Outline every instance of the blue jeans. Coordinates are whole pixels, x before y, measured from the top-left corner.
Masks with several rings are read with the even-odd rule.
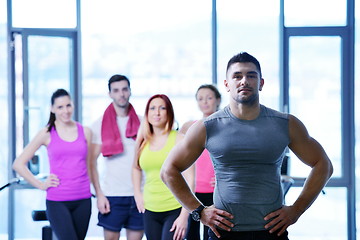
[[[288,237],[288,233],[287,231],[280,236],[276,236],[278,235],[275,233],[270,234],[268,230],[260,231],[246,231],[242,232],[238,231],[230,231],[230,232],[218,229],[218,231],[221,236],[220,238],[217,238],[215,234],[213,233],[211,229],[209,229],[209,239],[207,240],[289,240]]]

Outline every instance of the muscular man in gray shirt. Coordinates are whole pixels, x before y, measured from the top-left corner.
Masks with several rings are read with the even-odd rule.
[[[258,239],[265,240],[270,239],[287,240],[287,228],[296,222],[301,215],[309,208],[323,188],[332,174],[333,170],[331,162],[321,145],[309,135],[303,123],[293,115],[281,113],[265,107],[259,103],[259,93],[262,89],[264,84],[259,63],[256,58],[247,53],[243,52],[230,59],[227,68],[225,86],[230,95],[230,104],[224,109],[193,125],[188,131],[183,141],[172,150],[162,168],[161,177],[183,206],[190,212],[193,217],[211,228],[210,239],[246,239]],[[181,172],[193,164],[205,147],[211,154],[216,176],[216,185],[214,195],[214,206],[204,207],[201,202],[196,199],[182,177]],[[283,204],[283,197],[280,179],[280,171],[283,155],[287,148],[294,152],[301,161],[312,168],[299,197],[290,207]]]

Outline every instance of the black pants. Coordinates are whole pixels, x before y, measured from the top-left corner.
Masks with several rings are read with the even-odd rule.
[[[181,210],[181,208],[179,208],[174,210],[163,212],[154,212],[147,210],[144,213],[144,222],[146,239],[149,240],[172,240],[174,235],[174,231],[170,233],[170,230],[173,224],[176,219],[180,214]]]
[[[279,236],[275,233],[270,234],[268,230],[262,231],[243,231],[245,232],[232,231],[228,232],[223,230],[218,229],[218,231],[221,236],[220,238],[217,238],[215,234],[210,230],[209,231],[209,240],[219,240],[217,239],[224,240],[289,240],[288,237],[288,233],[287,231],[280,236]]]
[[[54,201],[46,200],[46,211],[51,227],[55,234],[58,240],[84,240],[88,229],[89,222],[91,214],[91,198],[88,199],[79,200],[73,201]]]
[[[200,240],[200,222],[197,222],[193,220],[191,216],[189,216],[188,225],[188,229],[186,239],[189,240]],[[213,193],[195,193],[196,197],[206,206],[214,205],[213,204]],[[204,226],[203,233],[203,238],[204,240],[208,240],[209,236],[208,237],[208,232],[209,228],[206,226]]]

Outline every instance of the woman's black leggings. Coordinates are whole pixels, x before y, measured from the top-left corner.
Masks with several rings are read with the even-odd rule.
[[[197,222],[192,219],[191,215],[190,214],[188,221],[188,230],[186,238],[188,240],[199,240],[201,239],[200,234],[200,222]],[[206,206],[210,206],[213,205],[213,193],[195,193],[196,197]],[[208,233],[208,229],[210,229],[206,226],[204,226],[203,231],[203,237],[202,239],[206,240],[209,238]]]
[[[46,211],[51,227],[55,234],[58,240],[84,240],[88,229],[91,212],[91,199],[89,198],[87,199],[72,201],[54,201],[46,200]]]
[[[144,213],[144,218],[145,232],[147,240],[171,240],[173,239],[174,231],[170,233],[170,230],[173,224],[176,219],[180,214],[181,210],[181,208],[179,208],[174,210],[163,212],[154,212],[147,210]]]

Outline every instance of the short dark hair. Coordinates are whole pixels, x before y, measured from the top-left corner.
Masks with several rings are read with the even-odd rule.
[[[240,53],[232,57],[229,61],[227,65],[226,73],[227,73],[231,65],[235,63],[241,63],[250,62],[254,64],[259,72],[260,76],[260,79],[262,76],[261,69],[259,61],[253,56],[249,54],[246,52],[240,52]]]
[[[123,75],[118,74],[114,75],[110,78],[108,82],[108,88],[110,93],[111,89],[111,83],[119,81],[123,81],[123,80],[127,81],[129,87],[130,89],[130,83],[129,79],[125,76]]]

